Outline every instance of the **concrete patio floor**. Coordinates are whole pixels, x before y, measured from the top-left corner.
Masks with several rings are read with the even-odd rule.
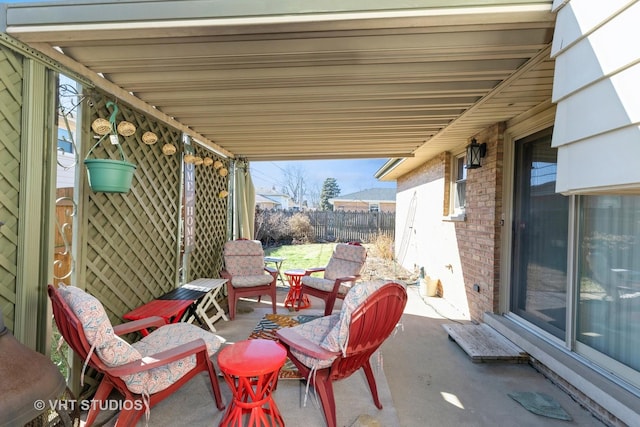
[[[441,298],[421,297],[416,286],[408,286],[409,300],[399,328],[384,344],[381,351],[382,359],[376,357],[376,375],[383,410],[379,411],[374,406],[363,375],[355,374],[350,378],[335,384],[338,425],[347,427],[356,426],[415,427],[428,426],[600,426],[604,425],[559,388],[528,364],[499,363],[472,363],[468,355],[454,342],[449,339],[441,325],[454,322],[469,323],[457,316]],[[148,426],[217,425],[223,415],[215,407],[206,376],[202,375],[192,380],[181,389],[151,410]],[[303,382],[296,380],[281,380],[274,395],[277,404],[287,425],[311,427],[325,425],[322,413],[310,396],[303,407],[305,391]],[[227,344],[247,338],[253,328],[264,315],[270,312],[270,300],[266,297],[261,301],[241,300],[235,321],[218,321],[215,325],[217,334],[227,339]],[[530,412],[507,395],[512,392],[540,392],[551,396],[574,420],[566,421],[541,416]],[[312,308],[303,310],[304,314],[321,314],[322,301],[312,299]],[[101,425],[114,425],[113,414],[104,413],[99,419]],[[221,377],[220,384],[226,404],[230,402],[230,391]],[[287,288],[279,289],[278,301],[284,301]],[[277,313],[288,314],[289,310],[279,304]],[[144,417],[138,425],[145,426]]]

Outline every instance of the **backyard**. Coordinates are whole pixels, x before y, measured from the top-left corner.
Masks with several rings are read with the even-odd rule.
[[[409,271],[397,264],[393,258],[393,253],[390,240],[380,237],[372,243],[363,245],[367,248],[367,258],[362,271],[362,280],[369,280],[377,278],[401,280],[409,284],[417,281],[419,273]],[[332,254],[335,243],[315,243],[313,244],[287,245],[265,249],[265,256],[284,258],[281,270],[294,269],[301,269],[325,266]]]

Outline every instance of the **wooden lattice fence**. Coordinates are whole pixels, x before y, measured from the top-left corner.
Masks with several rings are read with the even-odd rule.
[[[0,233],[0,298],[0,306],[4,314],[5,322],[8,328],[13,330],[14,326],[16,299],[16,280],[18,260],[18,233],[19,223],[18,219],[20,190],[20,155],[21,151],[20,140],[21,133],[22,83],[23,66],[21,57],[9,50],[2,48],[0,52],[0,115],[0,125],[2,130],[0,134],[0,221],[5,222]]]
[[[119,104],[118,122],[125,120],[134,124],[137,128],[135,135],[121,139],[127,160],[137,165],[131,189],[128,193],[94,193],[89,189],[85,179],[83,184],[86,197],[85,231],[86,243],[85,281],[87,290],[103,302],[113,323],[120,323],[123,314],[173,289],[179,283],[182,258],[179,241],[181,222],[181,170],[183,145],[181,132],[149,118],[125,105]],[[217,277],[220,264],[220,249],[226,239],[226,199],[220,199],[217,195],[221,188],[226,188],[227,178],[216,174],[214,168],[198,166],[196,170],[196,249],[190,253],[190,279],[200,277]],[[112,111],[106,107],[108,96],[93,96],[91,100],[91,115],[89,123],[99,117],[108,118]],[[119,159],[118,151],[106,142],[94,150],[92,157]],[[154,145],[143,144],[141,137],[145,131],[153,131],[159,138]],[[173,155],[163,155],[162,148],[165,143],[172,143],[179,151]],[[214,154],[198,147],[197,154],[223,160]],[[84,129],[86,140],[92,140],[90,129]]]
[[[222,176],[218,171],[223,168],[230,171],[230,166],[228,160],[216,157],[210,151],[196,145],[196,155],[204,158],[208,156],[223,163],[222,168],[206,167],[196,167],[196,226],[195,249],[189,256],[189,271],[188,280],[204,277],[218,277],[223,264],[222,249],[227,237],[227,209],[228,197],[220,197],[220,191],[228,189],[228,180],[226,176]]]

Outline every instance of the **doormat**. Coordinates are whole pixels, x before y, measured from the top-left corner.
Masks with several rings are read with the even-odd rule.
[[[571,421],[572,417],[550,396],[544,393],[532,392],[516,392],[507,394],[532,413],[561,420]]]
[[[277,330],[284,327],[290,327],[298,325],[320,317],[318,316],[299,314],[292,315],[272,314],[267,314],[257,323],[248,339],[264,339],[277,340],[276,333]],[[279,374],[279,379],[301,379],[303,378],[294,364],[287,358],[284,365]]]

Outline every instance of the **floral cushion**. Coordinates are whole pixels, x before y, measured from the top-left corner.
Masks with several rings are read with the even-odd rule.
[[[114,333],[112,326],[101,303],[94,297],[79,288],[72,286],[61,286],[58,290],[65,301],[81,322],[87,341],[93,346],[98,357],[108,366],[119,366],[181,345],[199,338],[203,339],[206,343],[209,356],[213,355],[221,346],[223,339],[194,325],[186,323],[179,323],[162,326],[132,345],[128,343]],[[192,369],[196,363],[195,356],[189,356],[175,362],[131,375],[123,376],[122,380],[133,393],[147,393],[152,394],[165,389],[178,380]]]
[[[67,304],[75,314],[82,325],[85,336],[89,344],[93,346],[99,358],[108,366],[117,366],[138,360],[143,356],[128,343],[114,333],[112,325],[101,303],[93,296],[75,286],[60,286],[58,291]]]
[[[299,325],[292,327],[298,334],[316,343],[320,342],[338,323],[341,316],[337,313],[327,316],[321,317]],[[315,367],[319,369],[327,367],[331,365],[337,356],[326,360],[319,360],[291,347],[292,354],[305,365],[311,368]],[[328,350],[336,352],[340,351],[339,347],[322,347]]]
[[[366,259],[366,247],[341,243],[336,245],[335,249],[326,267],[324,277],[325,279],[334,280],[338,278],[359,275]]]
[[[346,350],[348,345],[349,331],[351,320],[351,316],[354,311],[368,299],[368,297],[390,281],[382,280],[373,280],[375,281],[362,282],[355,285],[346,296],[343,302],[341,310],[339,323],[325,336],[320,345],[326,348],[333,348],[337,346],[346,356]]]
[[[312,288],[318,289],[323,291],[330,292],[332,291],[336,280],[331,280],[319,277],[309,276],[302,276],[301,283]],[[350,288],[349,286],[340,283],[340,287],[338,293],[342,294],[346,294]]]
[[[205,342],[210,357],[218,351],[224,340],[219,336],[191,324],[185,323],[176,323],[162,326],[132,345],[144,357],[177,347],[200,338]],[[129,389],[135,393],[145,392],[152,394],[163,390],[177,381],[196,366],[196,356],[192,355],[159,367],[123,378]]]
[[[273,276],[267,273],[259,275],[239,276],[232,276],[232,283],[233,287],[237,288],[246,287],[252,287],[257,286],[266,285],[270,284],[273,280]]]
[[[256,276],[265,275],[264,268],[264,252],[260,242],[251,240],[233,240],[225,243],[223,251],[225,265],[225,269],[233,276]]]
[[[352,313],[371,295],[383,286],[390,282],[382,280],[357,283],[347,295],[343,303],[340,313],[322,317],[300,325],[293,327],[297,333],[329,351],[346,353],[348,343],[349,331]],[[319,360],[303,353],[301,351],[292,349],[292,353],[305,365],[311,368],[322,368],[330,366],[336,358],[328,360]]]

